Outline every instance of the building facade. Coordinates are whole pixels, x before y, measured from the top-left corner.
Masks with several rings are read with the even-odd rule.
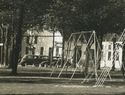
[[[122,46],[122,42],[120,41],[118,41],[118,40],[120,36],[121,35],[116,35],[116,33],[114,37],[114,34],[108,34],[104,36],[104,40],[106,40],[102,42],[102,52],[101,63],[100,64],[101,68],[106,67],[104,66],[112,68],[114,64],[114,68],[117,70],[121,70],[121,69],[123,62],[124,58],[123,51],[124,50]],[[115,37],[115,43],[113,40]],[[106,38],[108,37],[111,39]]]
[[[50,52],[54,51],[53,52],[53,56],[62,56],[62,34],[61,36],[60,32],[56,32],[54,33],[50,31],[45,30],[37,32],[38,31],[32,31],[28,30],[24,35],[23,37],[22,44],[22,49],[21,56],[23,56],[27,54],[30,55],[36,55],[49,56]]]

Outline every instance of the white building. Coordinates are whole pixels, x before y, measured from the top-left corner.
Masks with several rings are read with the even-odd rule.
[[[112,68],[113,65],[113,63],[116,70],[121,70],[121,68],[123,61],[123,48],[121,47],[122,43],[123,42],[117,42],[114,44],[113,45],[113,41],[109,40],[111,41],[106,41],[102,42],[102,50],[101,63],[100,64],[101,68],[106,67],[104,66]],[[115,49],[115,53],[114,51]]]
[[[33,55],[31,54],[38,55],[48,56],[51,51],[52,53],[53,43],[54,40],[54,47],[53,56],[61,56],[62,54],[62,37],[61,33],[57,31],[56,33],[55,31],[54,38],[53,40],[53,32],[45,30],[37,32],[36,31],[32,31],[28,30],[24,35],[22,43],[22,49],[21,56],[25,55],[26,54]]]

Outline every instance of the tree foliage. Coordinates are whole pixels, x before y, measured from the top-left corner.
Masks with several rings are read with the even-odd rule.
[[[61,30],[63,30],[66,35],[67,33],[68,32],[75,32],[85,30],[93,30],[97,31],[97,33],[101,34],[107,32],[113,32],[122,31],[125,26],[125,0],[54,0],[53,4],[50,9],[49,12],[47,20],[48,24],[52,27],[56,27]]]
[[[38,25],[38,26],[42,26],[44,23],[44,15],[47,14],[47,9],[51,8],[50,7],[51,2],[52,4],[52,0],[31,0],[33,1],[29,0],[1,0],[0,3],[0,23],[7,23],[11,25],[12,25],[13,20],[16,26],[19,20],[20,5],[23,4],[24,10],[24,16],[23,20],[24,18],[23,30],[25,31],[31,27]]]
[[[0,3],[0,16],[1,20],[0,22],[5,23],[11,23],[12,21],[12,16],[14,16],[14,20],[16,24],[18,22],[19,14],[19,6],[21,2],[24,2],[25,12],[24,20],[24,24],[23,26],[24,30],[26,30],[31,27],[36,26],[43,26],[45,23],[45,21],[47,25],[51,26],[51,28],[54,27],[58,28],[60,30],[71,32],[75,32],[85,30],[95,30],[99,32],[97,33],[108,32],[114,32],[123,30],[125,23],[125,0],[32,0],[32,3],[31,0],[1,0]]]

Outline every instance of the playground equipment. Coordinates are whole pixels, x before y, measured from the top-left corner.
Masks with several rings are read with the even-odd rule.
[[[103,56],[105,65],[100,75],[97,79],[96,84],[95,82],[95,86],[100,87],[101,86],[102,87],[104,83],[108,76],[109,76],[110,80],[111,79],[110,74],[110,72],[114,64],[115,64],[119,65],[119,69],[121,69],[123,65],[123,69],[125,70],[124,64],[122,62],[122,58],[123,54],[122,56],[123,48],[123,47],[125,43],[125,28],[124,30],[119,38],[114,44],[112,42],[112,46],[111,48],[111,44],[110,46],[110,50],[112,48],[112,49],[112,53],[111,51],[110,54],[107,55],[109,56],[110,55],[110,57],[107,57],[109,58],[107,60],[105,56],[105,59]],[[108,52],[106,51],[104,55],[106,56],[106,53],[108,53],[110,52]],[[107,63],[111,65],[106,65]],[[111,56],[112,55],[112,58]]]
[[[100,45],[98,41],[97,36],[95,35],[95,31],[93,31],[93,33],[89,39],[88,43],[87,40],[85,39],[85,36],[84,36],[84,39],[87,46],[86,49],[87,50],[90,56],[91,59],[92,59],[92,62],[93,64],[92,65],[93,65],[94,71],[93,70],[91,72],[87,72],[87,75],[85,75],[86,76],[85,79],[82,81],[85,82],[85,80],[87,81],[89,81],[89,79],[91,79],[92,76],[95,75],[95,78],[99,75],[97,74],[97,66],[98,66],[98,62],[99,60],[98,60],[98,55],[97,54],[99,52],[99,50],[102,50],[100,49]],[[89,46],[89,42],[91,42],[92,41],[91,45],[90,45],[90,48],[92,44],[94,45],[94,48],[93,48],[94,49],[94,55],[92,56],[92,54],[91,53],[90,50],[88,49],[88,46]],[[78,66],[77,65],[70,79],[71,81],[77,69],[78,69]],[[79,64],[82,58],[82,55],[80,59],[77,64]],[[89,63],[86,63],[86,64],[89,64]],[[98,49],[97,51],[96,49]],[[94,57],[94,60],[93,57]],[[98,46],[96,47],[96,46]],[[88,49],[88,50],[87,49]],[[97,52],[98,51],[98,52]],[[96,58],[96,59],[95,59]],[[86,59],[87,60],[87,59]],[[84,64],[84,63],[83,63]]]
[[[82,83],[89,82],[89,80],[93,77],[91,76],[95,76],[96,83],[95,84],[96,87],[102,87],[108,76],[110,80],[112,80],[110,74],[111,69],[112,71],[113,65],[114,64],[115,64],[115,68],[120,70],[122,67],[125,71],[125,68],[122,62],[122,57],[123,47],[125,43],[125,28],[124,30],[119,38],[116,42],[111,41],[109,42],[103,42],[103,48],[101,51],[100,45],[98,41],[97,37],[95,33],[95,31],[87,31],[76,33],[72,33],[68,41],[67,42],[67,47],[65,51],[66,51],[65,58],[66,59],[62,69],[61,70],[58,76],[59,79],[64,70],[67,66],[66,65],[68,64],[69,60],[72,60],[71,63],[76,65],[71,76],[70,81],[73,78],[77,70],[80,69],[84,70],[85,77],[82,82]],[[91,71],[86,74],[85,73],[85,63],[89,64],[88,66],[89,68],[90,63],[90,59],[93,59],[91,60],[93,64],[92,65]],[[101,73],[99,74],[97,70],[97,68],[100,63],[101,66]],[[78,52],[78,46],[80,46],[81,53],[82,54],[79,54],[80,52]],[[95,50],[94,51],[93,54],[91,53],[91,49]],[[88,57],[87,55],[87,53],[89,56],[89,58],[85,58]],[[51,76],[54,71],[54,68],[53,71],[51,74]],[[115,35],[113,35],[112,40],[114,36],[115,38]],[[101,65],[100,62],[100,60],[101,61]],[[102,61],[103,59],[103,63]]]
[[[60,72],[58,76],[59,79],[65,68],[69,69],[68,68],[67,65],[69,64],[69,60],[73,69],[74,66],[75,67],[71,76],[70,80],[72,80],[72,79],[74,76],[77,70],[80,69],[82,72],[84,69],[84,75],[87,76],[91,73],[91,78],[94,74],[96,79],[98,75],[97,74],[97,69],[99,61],[99,54],[101,50],[100,45],[97,38],[95,31],[81,31],[83,32],[72,33],[70,37],[67,42],[67,46],[65,52],[65,61],[63,67]],[[54,68],[51,74],[51,77],[52,75],[55,70]],[[89,70],[89,66],[92,70],[90,72]]]
[[[110,75],[110,71],[113,69],[113,65],[115,64],[115,68],[119,70],[122,68],[125,70],[125,68],[122,62],[123,51],[123,47],[125,43],[125,28],[124,30],[118,39],[114,42],[112,41],[106,42],[102,42],[102,48],[101,50],[100,45],[96,35],[95,31],[85,31],[77,33],[72,33],[67,42],[67,46],[65,52],[65,61],[63,65],[63,67],[60,72],[58,76],[58,78],[60,78],[63,72],[67,66],[67,65],[70,60],[72,66],[73,64],[75,68],[74,69],[72,74],[70,78],[71,81],[72,79],[77,71],[77,70],[81,69],[80,70],[84,71],[85,77],[82,82],[82,83],[89,82],[90,78],[91,80],[94,75],[95,77],[95,86],[98,87],[102,87],[108,76],[110,80],[112,80]],[[98,66],[99,64],[101,68],[100,73],[98,73],[98,69],[97,71]],[[91,62],[91,71],[88,71],[90,65]],[[111,36],[111,40],[116,36],[114,34],[112,38]],[[55,70],[54,68],[53,71],[51,74],[52,75]],[[93,53],[90,51],[93,50]],[[78,51],[81,50],[81,52]],[[87,74],[86,71],[86,69],[87,70]],[[87,69],[86,68],[87,67],[88,67]]]

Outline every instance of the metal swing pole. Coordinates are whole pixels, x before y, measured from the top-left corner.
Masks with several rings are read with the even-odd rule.
[[[96,58],[97,60],[96,51],[96,35],[95,31],[93,31],[94,37],[94,59],[95,59],[94,63],[95,67],[94,65],[95,69],[94,67],[95,77],[96,80],[98,76],[97,73],[97,66],[96,65],[97,61]]]

